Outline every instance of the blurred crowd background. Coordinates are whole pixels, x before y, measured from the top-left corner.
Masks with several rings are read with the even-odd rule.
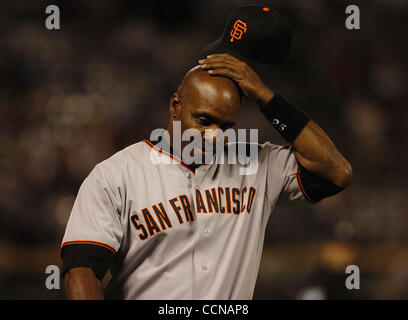
[[[132,1],[128,0],[10,1],[0,3],[0,299],[65,299],[64,290],[46,290],[46,265],[60,265],[59,246],[79,185],[96,164],[123,148],[149,136],[152,129],[167,126],[169,99],[187,70],[196,65],[200,50],[219,36],[230,13],[237,7],[255,1]],[[279,208],[274,211],[267,226],[264,251],[254,299],[408,299],[408,165],[408,151],[406,147],[408,111],[406,22],[408,17],[408,2],[400,0],[347,1],[299,0],[254,2],[268,5],[285,15],[291,22],[294,36],[290,57],[284,65],[267,67],[261,72],[265,82],[305,110],[328,134],[353,166],[355,179],[346,191],[316,205],[297,208]],[[237,128],[259,128],[261,143],[267,140],[279,144],[284,142],[251,102],[245,101]],[[47,30],[45,9],[48,4],[58,5],[61,13],[61,30]],[[360,30],[347,30],[345,7],[350,4],[359,5],[361,15]],[[347,290],[345,268],[353,264],[360,268],[360,290]]]

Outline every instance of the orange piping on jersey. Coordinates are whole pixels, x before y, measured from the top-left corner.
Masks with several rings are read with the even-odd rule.
[[[311,199],[307,194],[305,191],[301,182],[299,171],[300,173],[300,170],[299,165],[297,165],[296,177],[298,185],[302,193],[307,200],[312,203],[317,203]]]
[[[71,241],[65,242],[61,245],[61,249],[66,246],[68,245],[83,244],[87,244],[94,245],[98,246],[103,247],[111,251],[115,254],[116,254],[116,250],[112,247],[104,243],[94,241],[86,240],[80,240],[76,241]]]
[[[194,174],[195,174],[195,171],[192,169],[180,159],[179,158],[164,150],[157,147],[150,142],[151,141],[146,140],[142,140],[142,142],[144,142],[150,147],[156,150],[157,152],[162,153],[168,156],[172,159],[174,159],[178,161],[181,165],[190,171]]]

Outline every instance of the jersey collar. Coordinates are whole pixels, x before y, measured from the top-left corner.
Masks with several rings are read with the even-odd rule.
[[[157,144],[162,141],[151,141],[150,139],[146,139],[142,141],[148,145],[148,146],[156,151],[161,154],[163,154],[175,160],[181,165],[185,168],[192,172],[194,174],[197,166],[190,165],[185,163],[179,156],[175,154],[172,146],[168,143],[165,143],[168,141],[164,141],[161,145],[161,147],[158,147]]]

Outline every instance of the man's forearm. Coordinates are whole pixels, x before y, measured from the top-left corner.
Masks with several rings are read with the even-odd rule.
[[[303,124],[298,120],[294,120],[293,125],[302,125],[301,130],[293,141],[291,141],[295,149],[295,155],[300,164],[306,169],[341,187],[345,187],[350,183],[352,176],[352,169],[349,163],[336,148],[334,144],[320,126],[312,120],[307,121],[308,118],[304,118]],[[261,108],[274,99],[275,93],[267,87],[260,95],[260,98],[257,102]],[[296,117],[298,112],[301,113],[301,111],[296,111],[296,108],[290,111],[289,118],[292,113]],[[292,107],[289,103],[282,107]],[[272,121],[273,119],[268,119]]]
[[[334,144],[320,126],[311,119],[293,142],[293,145],[295,149],[295,155],[300,164],[309,171],[313,172],[339,186],[344,187],[350,183],[352,178],[352,169],[350,164],[337,149]]]
[[[66,272],[64,279],[65,288],[67,299],[72,300],[102,300],[103,298],[101,290],[101,282],[96,278],[95,274],[91,268],[87,268],[77,267],[79,268],[74,268]]]

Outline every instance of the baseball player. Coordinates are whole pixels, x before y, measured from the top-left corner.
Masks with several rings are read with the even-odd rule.
[[[61,248],[64,278],[67,297],[73,299],[252,299],[261,257],[266,224],[274,207],[301,204],[307,202],[315,203],[339,192],[349,185],[352,175],[351,167],[326,134],[308,115],[266,85],[248,63],[228,53],[216,53],[199,60],[199,64],[187,73],[169,103],[170,120],[167,130],[170,134],[160,142],[147,139],[127,147],[96,166],[81,185],[67,225]],[[256,173],[248,175],[239,174],[243,164],[219,163],[213,160],[208,163],[187,163],[183,158],[183,149],[187,147],[187,142],[182,143],[180,151],[173,148],[173,123],[180,121],[182,133],[194,128],[203,134],[206,129],[226,130],[234,126],[240,109],[242,95],[256,103],[261,111],[289,144],[281,147],[267,142],[259,146]],[[261,7],[245,7],[238,12],[240,24],[230,21],[224,33],[226,41],[243,42],[252,24],[267,23],[244,14],[249,10],[258,10],[257,14],[264,15],[275,28],[276,20],[267,17],[272,12]],[[112,277],[105,291],[101,292],[101,281],[109,268]],[[171,163],[152,161],[152,155],[173,159]],[[240,34],[235,31],[238,27],[246,31]]]

